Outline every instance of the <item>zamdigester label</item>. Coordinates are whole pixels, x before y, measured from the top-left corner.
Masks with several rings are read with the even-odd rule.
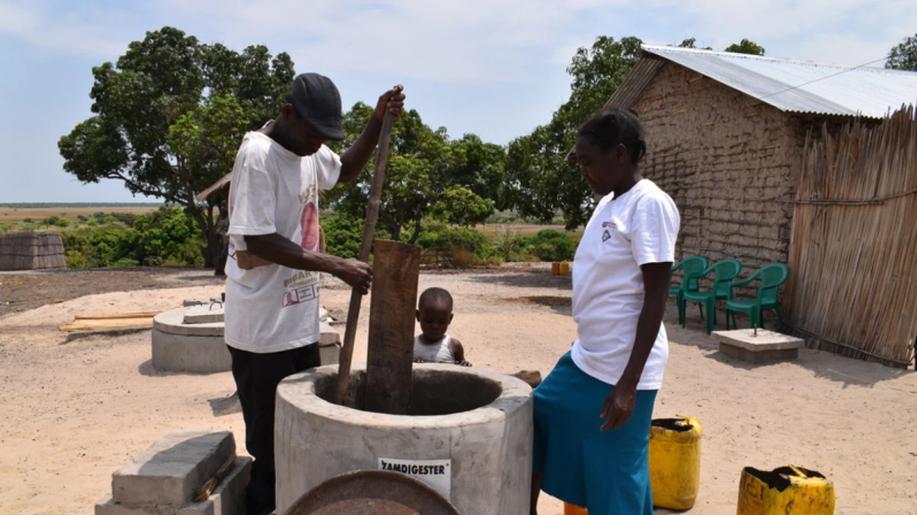
[[[429,460],[411,460],[388,458],[378,458],[378,470],[392,471],[401,473],[412,477],[426,484],[442,495],[446,500],[451,500],[451,459]]]

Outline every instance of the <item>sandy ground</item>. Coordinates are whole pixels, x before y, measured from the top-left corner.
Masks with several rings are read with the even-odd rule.
[[[176,271],[167,288],[86,296],[0,317],[0,496],[0,513],[92,513],[92,504],[110,490],[110,474],[133,455],[167,432],[183,429],[213,428],[234,430],[238,442],[244,442],[244,430],[230,374],[197,375],[156,373],[150,366],[150,331],[68,338],[55,328],[78,313],[172,308],[188,297],[208,298],[222,291],[219,283],[175,288],[195,273]],[[791,463],[819,470],[835,482],[839,514],[917,514],[917,374],[804,349],[796,362],[754,368],[729,360],[716,351],[714,340],[699,331],[700,321],[692,311],[688,330],[675,326],[670,312],[667,325],[672,343],[666,382],[656,404],[655,416],[697,415],[704,425],[701,489],[693,514],[734,514],[740,471],[745,464],[767,469]],[[421,287],[436,285],[450,289],[456,298],[456,317],[450,331],[465,343],[468,358],[476,365],[508,371],[531,367],[546,374],[574,337],[575,327],[569,315],[569,281],[540,271],[502,270],[421,275]],[[323,292],[323,303],[334,311],[345,310],[349,291],[329,288]],[[561,514],[560,502],[543,496],[541,514]],[[356,356],[365,356],[366,315],[361,320]]]

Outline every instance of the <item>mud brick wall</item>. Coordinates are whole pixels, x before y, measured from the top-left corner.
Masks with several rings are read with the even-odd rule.
[[[805,137],[805,123],[790,115],[683,67],[667,62],[646,88],[635,106],[646,131],[648,151],[641,168],[644,176],[654,181],[674,199],[681,213],[682,225],[676,250],[678,259],[690,255],[702,255],[713,261],[729,257],[738,259],[743,265],[743,277],[766,262],[787,262],[792,205],[778,200],[793,198]]]

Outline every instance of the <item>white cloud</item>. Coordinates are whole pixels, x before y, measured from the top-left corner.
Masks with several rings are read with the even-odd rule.
[[[72,15],[59,13],[51,16],[47,7],[39,3],[30,4],[28,8],[0,0],[0,32],[15,36],[33,45],[52,49],[63,53],[70,54],[112,57],[125,49],[126,42],[116,40],[107,35],[107,29],[115,23],[105,23],[113,21],[110,13],[90,8],[87,16],[76,17]]]
[[[379,73],[442,82],[484,83],[523,80],[524,73],[531,72],[533,61],[551,59],[554,49],[564,41],[577,15],[592,9],[618,4],[621,0],[578,0],[566,3],[548,0],[467,0],[463,2],[433,2],[416,0],[339,3],[323,0],[309,3],[308,9],[301,9],[301,3],[288,0],[267,0],[259,2],[233,2],[229,5],[213,0],[192,3],[175,0],[163,0],[186,14],[206,15],[230,35],[247,34],[249,40],[266,31],[302,43],[291,47],[295,62],[308,62],[310,67],[335,72]]]
[[[917,13],[911,0],[887,0],[880,2],[869,0],[760,0],[753,2],[721,0],[695,0],[691,2],[676,2],[669,0],[654,0],[657,6],[674,10],[685,25],[694,29],[699,37],[712,37],[711,46],[721,49],[743,38],[749,38],[764,46],[768,54],[776,57],[799,58],[853,65],[879,58],[888,51],[893,41],[908,34],[894,28],[917,26]]]

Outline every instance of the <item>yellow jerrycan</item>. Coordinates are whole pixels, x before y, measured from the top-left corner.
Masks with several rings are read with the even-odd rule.
[[[564,503],[564,515],[588,515],[588,511],[584,508],[570,503]]]
[[[833,515],[835,510],[835,494],[833,484],[819,472],[795,466],[778,467],[772,471],[762,471],[748,466],[743,469],[740,481],[737,515]]]
[[[681,417],[673,418],[654,419],[651,426],[649,448],[649,464],[654,506],[675,510],[687,510],[693,507],[699,490],[702,427],[697,417]]]

